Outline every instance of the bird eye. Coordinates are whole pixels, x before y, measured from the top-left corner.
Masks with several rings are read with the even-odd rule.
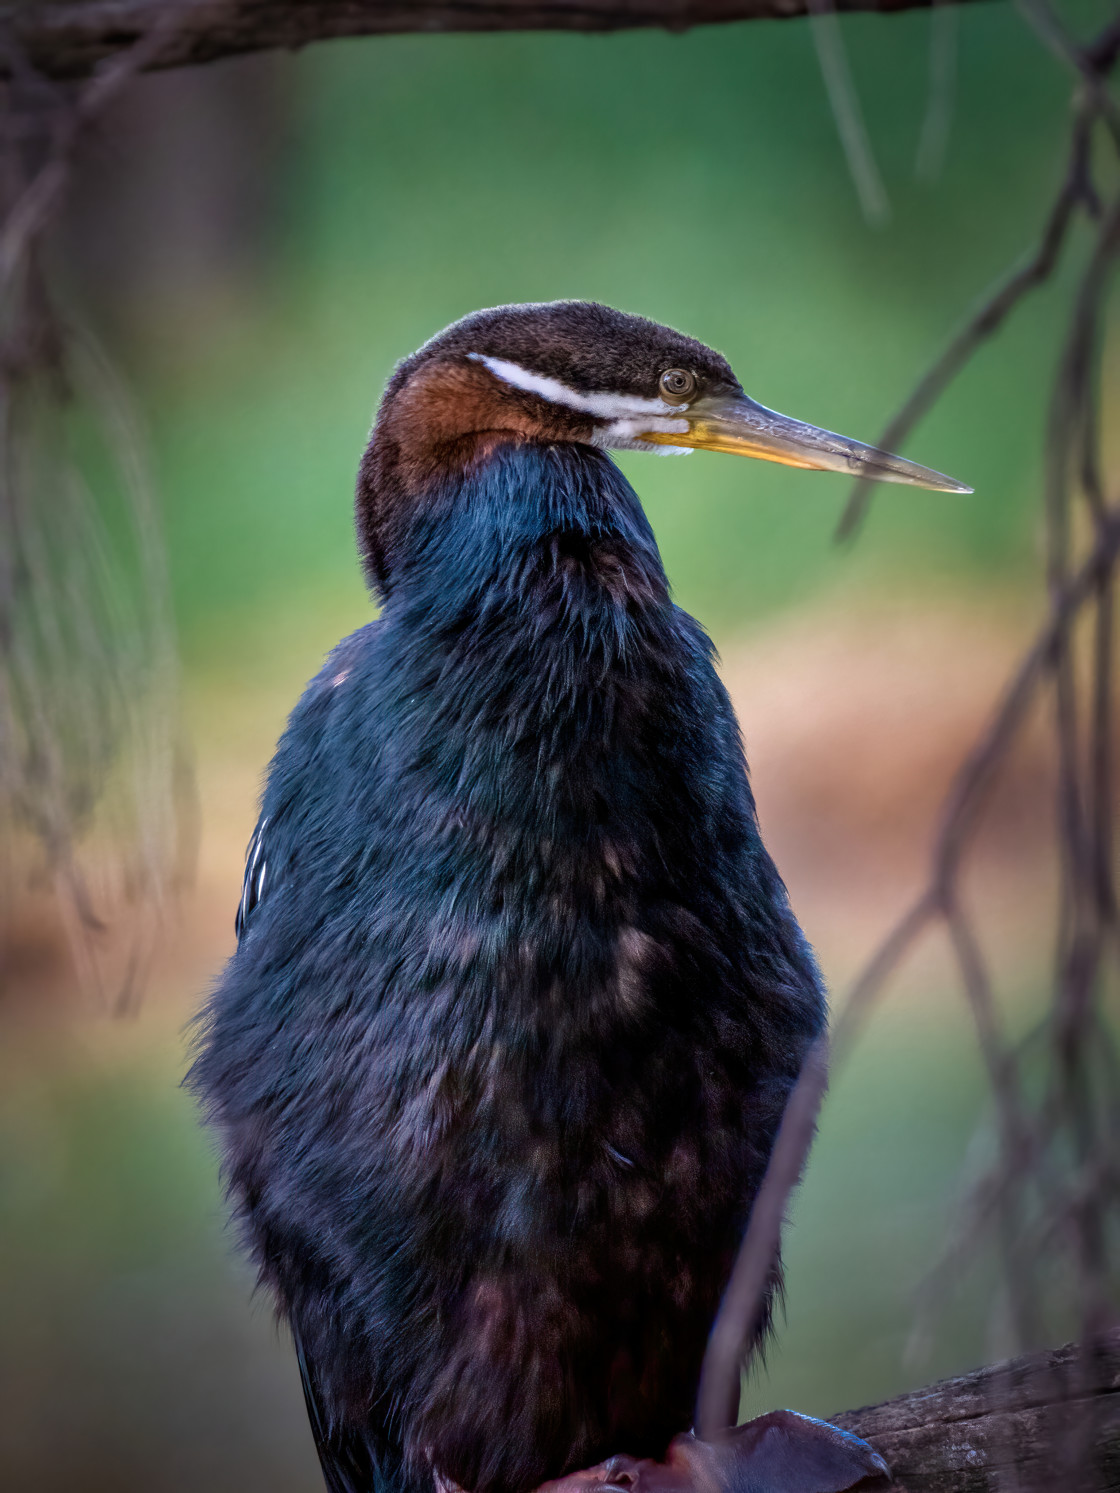
[[[670,403],[685,403],[696,393],[697,382],[695,376],[689,371],[682,369],[668,369],[662,373],[659,383],[661,398]]]

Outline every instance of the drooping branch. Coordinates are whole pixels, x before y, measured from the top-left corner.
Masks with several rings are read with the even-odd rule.
[[[161,48],[170,23],[158,16],[133,47],[108,56],[80,88],[54,88],[31,71],[9,35],[0,34],[0,50],[15,74],[0,96],[0,513],[0,905],[51,884],[80,984],[113,1010],[130,1011],[140,990],[163,910],[190,863],[189,788],[175,696],[175,647],[162,540],[139,436],[126,392],[98,343],[55,293],[47,267],[46,242],[69,184],[82,137]],[[74,435],[76,411],[104,464],[92,483]],[[9,923],[0,917],[0,966],[8,956]],[[118,936],[107,961],[109,926]]]
[[[599,32],[639,28],[685,30],[695,25],[804,16],[812,8],[807,0],[265,0],[59,0],[8,0],[0,5],[0,30],[7,31],[34,70],[54,78],[83,76],[106,58],[133,46],[159,19],[174,18],[166,44],[146,66],[163,67],[199,63],[230,55],[272,48],[298,48],[316,41],[347,36],[467,31],[476,32],[532,30]],[[930,5],[931,0],[835,0],[835,10],[891,13]]]

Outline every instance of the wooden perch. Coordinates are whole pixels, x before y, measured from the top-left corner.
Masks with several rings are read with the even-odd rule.
[[[346,36],[418,32],[542,30],[597,32],[648,27],[683,30],[699,24],[804,16],[818,0],[0,0],[0,38],[6,33],[10,45],[0,48],[0,72],[10,72],[22,58],[41,74],[57,78],[86,76],[100,62],[133,46],[159,23],[164,42],[146,67],[180,66],[267,48],[297,48],[316,41]],[[932,0],[834,0],[835,10],[891,12],[927,6]]]
[[[977,1493],[990,1489],[1015,1488],[1027,1493],[1042,1489],[1076,1490],[1091,1487],[1098,1493],[1120,1493],[1120,1329],[1105,1336],[1088,1352],[1074,1345],[997,1364],[957,1378],[945,1380],[875,1406],[833,1416],[833,1423],[866,1439],[891,1466],[897,1493]],[[1085,1478],[1084,1468],[1093,1467],[1097,1482]],[[1070,1466],[1077,1468],[1082,1477],[1071,1476]]]

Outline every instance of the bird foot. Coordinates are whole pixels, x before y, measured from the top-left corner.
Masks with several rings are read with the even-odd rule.
[[[690,1433],[674,1438],[663,1462],[617,1455],[598,1465],[543,1484],[537,1493],[840,1493],[858,1486],[884,1486],[891,1474],[885,1461],[868,1443],[832,1425],[789,1410],[777,1410],[721,1434],[718,1440],[703,1443]]]

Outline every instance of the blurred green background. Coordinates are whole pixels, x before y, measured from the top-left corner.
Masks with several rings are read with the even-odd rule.
[[[928,101],[930,16],[852,17],[842,27],[894,215],[878,230],[862,220],[805,22],[708,27],[685,35],[414,37],[327,44],[294,58],[261,58],[145,80],[87,151],[64,246],[72,280],[133,383],[161,497],[203,816],[199,873],[136,1021],[112,1024],[87,1013],[48,931],[36,924],[0,1007],[0,1485],[15,1490],[313,1490],[319,1484],[293,1363],[224,1226],[213,1153],[178,1082],[185,1065],[183,1025],[228,951],[256,785],[286,710],[335,638],[370,615],[351,538],[351,482],[380,389],[395,361],[451,320],[483,304],[564,297],[594,298],[674,324],[724,350],[753,397],[793,415],[870,440],[969,306],[1034,236],[1062,169],[1069,80],[1007,5],[975,5],[958,15],[957,76],[946,161],[936,180],[916,180],[914,161]],[[774,637],[845,638],[848,617],[870,617],[876,638],[932,616],[960,638],[999,636],[983,657],[1006,655],[1035,585],[1039,451],[1065,282],[1060,275],[970,367],[907,447],[907,454],[976,485],[974,498],[888,488],[854,547],[830,540],[847,492],[842,479],[699,454],[686,461],[620,456],[652,518],[678,599],[710,628],[729,666],[769,668],[767,693],[736,692],[751,749],[808,648],[775,647]],[[747,1392],[752,1411],[779,1403],[826,1414],[972,1364],[996,1350],[982,1278],[943,1310],[931,1353],[906,1356],[916,1289],[941,1248],[960,1164],[982,1106],[982,1080],[967,1022],[935,956],[919,966],[836,1082],[788,1237],[788,1326]],[[831,761],[806,822],[786,815],[776,789],[789,753],[754,759],[763,819],[830,980],[839,988],[919,872],[923,824],[899,851],[872,813],[865,836],[845,818],[846,743],[814,674],[790,708],[791,732]],[[924,643],[898,665],[907,689],[928,674],[934,709],[886,744],[891,762],[918,772],[959,681]],[[1037,948],[1011,919],[1012,996],[1034,993]],[[863,657],[858,638],[838,665],[818,669],[850,698]],[[860,716],[869,740],[877,731],[874,703]],[[814,825],[836,830],[829,860]]]
[[[893,195],[894,226],[878,233],[862,223],[805,25],[743,25],[673,37],[650,32],[611,37],[412,37],[325,47],[303,56],[286,77],[293,92],[271,263],[182,361],[176,322],[152,396],[177,601],[190,658],[206,658],[232,604],[258,616],[302,592],[346,594],[358,615],[364,605],[351,546],[349,502],[354,470],[380,387],[395,361],[451,320],[481,305],[566,297],[597,298],[682,327],[727,352],[749,392],[774,407],[869,438],[974,299],[1032,238],[1061,168],[1067,80],[1011,13],[987,7],[961,13],[960,76],[947,169],[936,185],[915,184],[913,165],[925,107],[929,17],[853,18],[846,25],[872,138]],[[622,457],[648,504],[680,599],[719,631],[807,597],[823,585],[882,580],[901,570],[987,581],[1019,575],[1029,556],[1031,498],[1050,332],[1044,304],[984,355],[913,441],[913,455],[968,474],[980,501],[891,492],[855,557],[829,546],[840,481],[694,456],[689,468]]]

